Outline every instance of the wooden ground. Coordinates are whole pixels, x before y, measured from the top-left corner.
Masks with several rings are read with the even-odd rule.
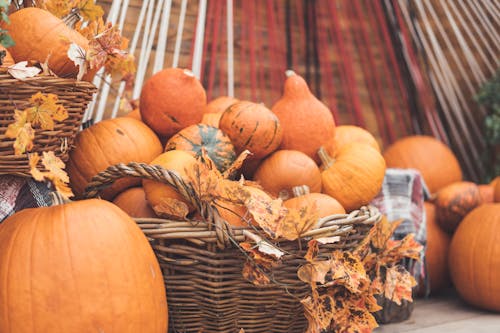
[[[476,309],[466,304],[458,297],[454,291],[450,291],[444,295],[427,299],[417,299],[414,310],[410,319],[400,323],[384,325],[374,331],[374,333],[401,333],[405,332],[418,333],[500,333],[500,314],[493,313],[482,310]]]

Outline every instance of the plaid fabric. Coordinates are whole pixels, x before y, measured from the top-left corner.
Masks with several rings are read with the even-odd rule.
[[[50,197],[50,190],[45,183],[37,182],[31,179],[9,175],[0,176],[0,222],[1,222],[14,213],[26,208],[32,208],[50,205],[52,201]]]
[[[416,241],[423,245],[424,249],[421,254],[421,259],[419,263],[412,260],[405,263],[406,267],[413,275],[417,281],[424,281],[426,294],[429,288],[427,281],[425,269],[425,248],[427,239],[426,228],[426,219],[424,206],[424,202],[429,196],[425,183],[419,172],[412,169],[387,169],[381,192],[373,199],[372,204],[380,210],[382,214],[386,215],[389,221],[394,221],[400,219],[404,220],[395,231],[394,238],[400,240],[410,233],[414,233]]]

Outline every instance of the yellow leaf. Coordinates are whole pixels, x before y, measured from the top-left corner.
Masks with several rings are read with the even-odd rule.
[[[104,15],[104,11],[101,6],[95,4],[94,0],[85,0],[80,2],[79,9],[80,13],[84,19],[85,20],[93,22],[99,19]]]
[[[66,0],[43,0],[39,3],[40,8],[44,9],[50,12],[54,15],[60,18],[62,18],[68,14],[69,14],[71,10],[74,6],[76,1]]]
[[[317,210],[314,205],[310,206],[303,207],[299,209],[289,209],[285,216],[279,221],[276,230],[276,237],[283,237],[289,240],[294,240],[298,238],[305,232],[309,230],[317,224],[318,218]]]
[[[23,129],[27,121],[27,114],[26,110],[22,111],[18,110],[15,110],[14,115],[14,123],[8,125],[8,127],[6,133],[5,132],[6,137],[13,139],[17,138],[18,136],[19,131]]]
[[[15,151],[15,155],[20,155],[26,152],[26,151],[30,151],[33,147],[33,141],[35,137],[35,132],[32,127],[30,123],[26,123],[19,131],[13,146]]]
[[[54,122],[51,116],[51,112],[48,109],[40,107],[33,107],[26,109],[26,110],[28,114],[28,120],[32,122],[33,126],[37,126],[43,129],[44,130],[53,130],[54,128]]]
[[[40,157],[38,153],[33,153],[35,154],[29,154],[28,158],[29,158],[30,173],[35,180],[38,181],[43,181],[44,179],[44,175],[38,168],[38,162],[40,161]]]
[[[61,105],[57,105],[52,115],[53,119],[59,122],[61,122],[67,119],[69,115],[68,116],[68,111]]]
[[[64,162],[60,158],[55,155],[53,151],[45,152],[44,150],[42,158],[42,163],[44,166],[53,177],[59,179],[67,184],[69,182],[69,178],[65,171],[63,170],[65,166]]]
[[[386,272],[385,285],[384,283],[385,289],[384,294],[387,299],[391,300],[400,306],[402,299],[412,302],[412,289],[416,284],[416,282],[412,275],[402,266],[397,265],[387,269]]]
[[[272,199],[256,191],[249,191],[249,197],[245,200],[245,205],[255,220],[264,231],[273,238],[278,238],[278,222],[283,219],[287,211],[282,205],[282,199]]]
[[[68,184],[58,178],[49,176],[48,179],[51,180],[57,192],[58,192],[62,195],[67,198],[70,198],[74,196],[74,195],[71,189],[68,185]]]
[[[375,225],[371,231],[371,235],[370,235],[373,246],[378,249],[382,249],[386,246],[386,242],[390,239],[394,232],[403,220],[400,220],[390,223],[385,215],[384,215],[379,223]]]

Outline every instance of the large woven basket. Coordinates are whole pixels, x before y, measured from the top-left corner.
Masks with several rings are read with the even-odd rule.
[[[87,188],[86,197],[93,197],[116,179],[126,176],[138,177],[155,180],[172,185],[197,208],[204,220],[177,221],[155,218],[136,219],[138,224],[149,239],[158,259],[164,275],[169,311],[170,332],[234,333],[243,328],[246,333],[269,332],[303,333],[308,325],[300,301],[311,289],[297,278],[297,269],[306,262],[303,258],[307,242],[313,237],[330,237],[339,236],[338,242],[321,246],[319,256],[326,257],[335,249],[351,250],[363,239],[374,224],[381,219],[381,215],[375,207],[363,207],[348,214],[332,215],[319,221],[319,228],[309,231],[298,241],[281,241],[276,244],[287,253],[282,259],[280,266],[273,270],[271,278],[272,283],[262,287],[253,285],[242,276],[242,270],[246,257],[234,243],[245,241],[244,228],[233,228],[219,218],[215,209],[193,197],[194,191],[176,173],[157,166],[150,166],[145,164],[132,163],[113,166],[96,176]]]
[[[56,122],[54,131],[36,129],[35,134],[34,146],[32,152],[52,151],[65,162],[68,158],[68,152],[80,127],[84,113],[96,89],[91,83],[72,79],[64,79],[51,76],[38,76],[21,81],[12,77],[8,74],[0,74],[0,174],[14,174],[24,176],[29,176],[28,154],[15,155],[13,145],[14,139],[6,138],[5,133],[9,124],[13,123],[14,109],[22,110],[27,107],[29,98],[38,92],[57,94],[60,103],[68,110],[69,117],[62,122]]]

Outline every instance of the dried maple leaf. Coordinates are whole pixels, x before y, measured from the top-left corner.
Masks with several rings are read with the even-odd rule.
[[[38,181],[43,181],[44,179],[44,175],[38,168],[38,162],[40,161],[40,157],[38,153],[33,153],[35,154],[29,154],[28,156],[30,169],[30,173],[35,180]]]
[[[56,103],[59,101],[57,95],[51,94],[47,94],[45,95],[39,92],[34,95],[29,100],[33,106],[27,109],[27,121],[31,122],[33,126],[38,126],[45,130],[54,130],[54,120],[60,121],[65,120],[68,116],[67,110],[61,105]]]
[[[294,240],[300,237],[302,234],[311,229],[317,224],[318,218],[317,208],[313,205],[314,206],[306,206],[299,209],[288,209],[285,216],[279,220],[279,222],[276,228],[276,237],[282,237],[289,240]]]
[[[28,155],[31,174],[35,180],[40,181],[46,180],[51,182],[57,192],[58,192],[65,197],[69,198],[73,196],[72,189],[68,186],[69,178],[63,169],[65,166],[64,162],[51,151],[47,152],[43,152],[43,155],[41,159],[43,166],[48,170],[43,172],[39,170],[37,166],[40,159],[38,153]]]
[[[308,321],[307,333],[319,333],[323,332],[328,329],[334,317],[334,310],[335,300],[330,296],[326,294],[320,296],[316,289],[314,287],[311,295],[300,301],[304,308],[304,314]]]
[[[412,275],[401,265],[397,265],[386,269],[384,288],[384,294],[386,298],[394,302],[400,306],[403,299],[412,302],[412,289],[416,284],[416,282]]]
[[[45,152],[44,150],[42,158],[42,163],[43,165],[53,177],[59,179],[67,184],[69,182],[69,178],[67,174],[64,170],[65,165],[63,161],[55,155],[53,151]]]
[[[27,122],[27,114],[26,110],[22,111],[16,109],[15,111],[14,109],[14,123],[9,124],[5,133],[6,137],[13,139],[15,139],[18,135],[19,131],[24,127]]]
[[[35,137],[35,132],[32,127],[30,123],[26,123],[18,132],[16,139],[13,145],[15,153],[15,155],[20,155],[28,151],[32,151],[34,145],[33,141]]]
[[[308,249],[304,257],[308,262],[313,262],[317,256],[319,252],[319,245],[317,240],[313,239],[308,242]]]
[[[392,236],[399,225],[401,224],[402,220],[400,220],[390,223],[385,215],[384,215],[379,223],[376,224],[372,229],[369,236],[371,240],[372,245],[377,249],[381,249],[385,247],[387,242]]]
[[[344,251],[336,251],[332,253],[332,257],[330,261],[330,266],[332,282],[327,283],[330,284],[340,284],[346,287],[350,292],[357,293],[365,287],[370,286],[370,280],[360,259],[350,252]]]
[[[251,261],[248,260],[244,265],[243,267],[242,274],[244,278],[255,285],[266,285],[270,283],[270,280],[268,276],[263,272],[262,268],[261,268]]]
[[[267,234],[273,238],[279,237],[278,231],[279,223],[287,213],[287,209],[282,206],[282,199],[272,199],[260,192],[256,191],[249,191],[249,195],[244,204],[252,215],[254,219]]]
[[[75,1],[67,0],[41,0],[37,5],[39,7],[48,11],[59,18],[62,18],[70,13],[72,9],[76,7],[76,3],[80,0]]]
[[[326,280],[327,275],[330,271],[331,267],[329,261],[313,261],[302,266],[298,269],[297,274],[300,280],[307,283],[311,284],[316,283],[324,284]]]
[[[273,267],[276,267],[279,263],[279,258],[281,255],[276,256],[274,253],[270,254],[261,252],[259,244],[253,245],[247,242],[243,242],[239,244],[241,248],[249,254],[249,258],[243,268],[243,276],[249,281],[256,285],[260,285],[269,284],[270,280],[269,276]]]
[[[80,1],[77,7],[84,20],[92,22],[97,20],[103,17],[104,13],[104,11],[102,7],[96,4],[94,0],[82,0],[84,1]]]
[[[92,40],[96,36],[103,32],[106,28],[106,25],[102,17],[89,23],[85,26],[83,28],[83,22],[81,21],[76,23],[74,29],[75,30],[81,34],[89,40]]]
[[[79,69],[79,71],[77,75],[77,80],[81,80],[83,77],[87,72],[87,66],[86,51],[76,43],[71,43],[68,49],[67,54],[68,58],[73,61],[73,62]]]
[[[177,219],[185,220],[187,215],[189,214],[189,209],[186,203],[174,198],[163,197],[158,204],[152,207],[155,212],[158,216]]]
[[[25,80],[29,78],[31,78],[37,75],[41,72],[41,69],[36,67],[28,66],[27,67],[28,63],[27,61],[22,61],[20,62],[8,67],[7,72],[13,77],[19,80]]]

